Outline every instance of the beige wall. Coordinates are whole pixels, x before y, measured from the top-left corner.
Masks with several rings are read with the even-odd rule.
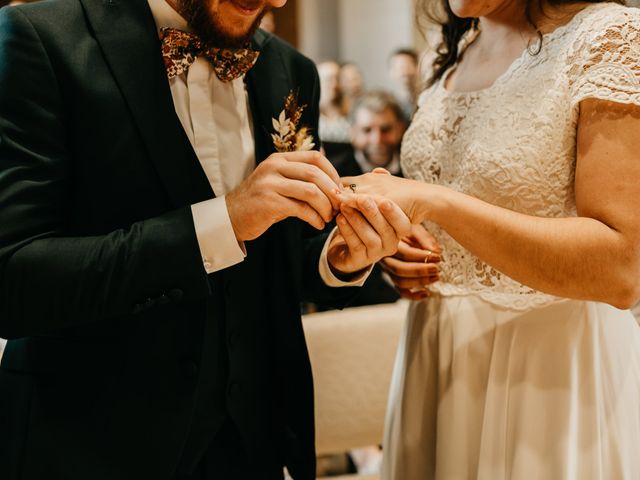
[[[339,0],[298,0],[298,49],[317,62],[327,59],[337,59],[340,54]]]
[[[340,6],[341,29],[340,31],[342,59],[352,61],[358,64],[364,72],[368,87],[378,88],[388,86],[387,69],[387,63],[390,53],[397,48],[413,46],[414,36],[414,20],[412,0],[342,0]]]
[[[414,46],[416,38],[412,0],[298,0],[299,18],[298,33],[299,49],[308,56],[317,61],[330,58],[340,61],[352,61],[358,64],[364,72],[368,87],[384,87],[388,85],[386,69],[388,56],[396,48]]]

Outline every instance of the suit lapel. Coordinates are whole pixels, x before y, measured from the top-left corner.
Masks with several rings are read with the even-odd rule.
[[[275,151],[271,137],[273,131],[272,118],[277,118],[284,107],[285,99],[291,88],[290,74],[285,70],[285,65],[276,49],[265,49],[271,37],[260,29],[253,38],[253,48],[262,52],[256,64],[247,75],[247,83],[254,125],[254,132],[256,147],[256,159],[258,164]]]
[[[161,55],[160,44],[155,23],[146,0],[81,0],[100,47],[126,101],[161,180],[176,208],[211,198],[214,194],[176,114]]]

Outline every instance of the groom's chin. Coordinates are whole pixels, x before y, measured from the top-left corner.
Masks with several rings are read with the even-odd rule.
[[[249,42],[258,28],[263,17],[268,9],[264,7],[260,8],[257,14],[249,15],[240,14],[232,1],[225,1],[179,0],[181,12],[186,19],[191,29],[208,45],[219,47],[240,47]]]

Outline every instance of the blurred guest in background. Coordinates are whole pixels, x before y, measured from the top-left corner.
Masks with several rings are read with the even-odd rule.
[[[343,97],[339,82],[340,74],[340,67],[338,63],[334,61],[324,61],[317,65],[319,75],[321,92],[320,97],[320,112],[319,135],[321,142],[326,143],[349,144],[350,140],[350,126],[347,118],[347,114],[342,103]]]
[[[390,55],[389,64],[389,76],[393,83],[393,91],[398,99],[406,120],[410,121],[416,108],[417,103],[419,76],[419,67],[418,55],[414,50],[408,49],[398,49]]]
[[[357,100],[364,92],[364,79],[361,69],[354,63],[349,62],[342,64],[339,76],[339,83],[343,98],[343,106],[345,112],[349,113]]]
[[[368,172],[377,167],[383,167],[396,176],[400,174],[399,154],[401,141],[407,126],[401,107],[393,95],[383,91],[373,91],[365,94],[357,101],[349,117],[351,128],[351,142],[352,148],[338,156],[329,158],[341,176],[353,176]]]

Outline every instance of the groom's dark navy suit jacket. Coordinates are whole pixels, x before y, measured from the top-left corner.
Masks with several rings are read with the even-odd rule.
[[[258,240],[247,243],[248,255],[243,263],[209,276],[204,271],[189,205],[215,196],[176,115],[161,56],[157,31],[146,0],[54,0],[0,10],[0,337],[9,338],[0,370],[0,477],[4,480],[171,480],[179,462],[195,462],[222,424],[232,424],[242,438],[242,459],[267,471],[286,463],[296,479],[311,479],[315,474],[312,377],[299,316],[300,298],[339,305],[355,292],[350,289],[329,289],[318,276],[318,260],[325,237],[308,235],[298,220],[281,221]],[[276,38],[259,31],[253,41],[262,54],[247,78],[259,162],[273,152],[270,135],[272,117],[277,117],[289,90],[299,90],[300,103],[308,105],[302,123],[317,128],[319,83],[313,64]]]

